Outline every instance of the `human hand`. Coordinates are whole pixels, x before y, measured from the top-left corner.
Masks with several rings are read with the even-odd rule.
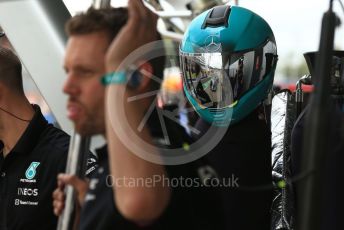
[[[106,68],[108,72],[117,71],[119,66],[124,59],[132,52],[138,48],[144,45],[157,39],[157,24],[158,16],[144,6],[142,0],[129,0],[128,7],[128,20],[125,26],[121,30],[112,42],[107,52],[106,57],[105,64],[106,62]]]
[[[66,185],[71,185],[76,191],[77,193],[78,203],[80,207],[83,202],[88,188],[88,184],[86,181],[82,180],[77,177],[73,175],[63,174],[59,174],[58,177],[58,185],[54,192],[53,193],[53,202],[54,214],[59,217],[62,213],[64,209],[65,205],[65,198],[64,189]]]

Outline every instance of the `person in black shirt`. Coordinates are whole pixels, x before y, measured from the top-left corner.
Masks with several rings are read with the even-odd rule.
[[[226,229],[270,229],[270,212],[272,196],[271,153],[271,134],[268,120],[269,114],[267,107],[263,103],[268,97],[271,91],[277,62],[277,48],[275,38],[272,30],[267,22],[257,14],[245,8],[237,6],[224,5],[215,7],[199,15],[189,24],[181,42],[179,51],[181,68],[183,76],[184,92],[189,102],[202,119],[195,127],[202,131],[200,136],[195,136],[196,140],[200,140],[206,136],[210,130],[216,130],[224,134],[217,138],[219,142],[207,155],[209,161],[221,179],[233,178],[233,187],[227,188],[222,188],[223,211],[226,217]],[[202,77],[193,78],[192,66],[199,65],[201,71],[205,73]],[[211,101],[203,101],[204,95],[208,95]],[[197,86],[202,79],[202,87]],[[207,141],[206,139],[204,145],[208,145]]]
[[[272,191],[269,189],[259,189],[265,185],[271,184],[272,179],[271,172],[271,133],[268,125],[265,120],[261,108],[257,108],[242,120],[228,129],[223,137],[213,150],[208,153],[207,158],[209,163],[216,171],[220,178],[237,178],[238,187],[221,188],[222,206],[226,219],[226,229],[269,229],[271,220],[270,215],[272,196]],[[206,132],[211,125],[203,120],[199,120],[196,124],[197,129]],[[218,129],[223,129],[223,127],[218,127]],[[194,138],[199,139],[196,135]]]
[[[127,10],[122,8],[116,9],[111,8],[99,10],[89,9],[87,13],[76,16],[67,23],[66,28],[69,36],[64,65],[67,75],[67,79],[64,86],[64,92],[69,95],[68,106],[68,116],[74,123],[76,131],[83,136],[90,136],[96,134],[105,135],[105,127],[104,104],[105,90],[100,81],[101,76],[105,74],[105,54],[113,39],[127,20]],[[109,173],[107,145],[97,151],[99,155],[99,168],[95,174],[90,180],[87,194],[79,199],[82,203],[80,222],[80,229],[103,229],[118,228],[123,225],[126,230],[131,226],[136,226],[150,221],[162,213],[169,200],[169,189],[151,189],[151,197],[144,197],[137,193],[126,193],[116,192],[120,197],[115,199],[110,185],[106,184]],[[83,184],[80,180],[62,174],[59,178],[60,187],[54,192],[54,198],[55,213],[59,215],[63,206],[62,186],[69,183],[75,185],[80,194],[82,192],[78,185]],[[120,162],[127,167],[121,171],[126,171],[135,165],[137,169],[149,169],[151,173],[164,174],[165,169],[162,165],[152,167],[144,161],[130,163]],[[135,217],[146,213],[150,214],[147,218]],[[133,4],[138,4],[135,0]]]
[[[109,144],[111,175],[118,183],[120,179],[127,177],[129,182],[134,180],[134,185],[117,183],[113,183],[114,195],[116,202],[123,202],[130,197],[124,194],[137,194],[135,199],[127,200],[132,209],[122,210],[122,214],[132,221],[140,224],[149,229],[224,229],[224,218],[218,188],[214,187],[207,187],[207,181],[217,179],[205,174],[206,170],[212,171],[206,157],[200,159],[178,162],[170,159],[186,156],[194,156],[188,148],[192,148],[192,141],[183,128],[173,119],[157,107],[156,97],[150,96],[159,88],[155,86],[163,74],[163,64],[156,65],[154,61],[158,57],[165,57],[161,42],[157,42],[156,27],[157,17],[144,7],[141,1],[130,1],[129,6],[129,19],[108,50],[106,58],[106,69],[108,74],[103,77],[103,82],[107,87],[106,118],[107,136]],[[139,75],[139,84],[133,87],[132,80],[133,76],[132,71],[132,65],[135,65]],[[156,193],[163,189],[168,189],[170,194],[169,202],[165,203],[167,198]],[[124,73],[124,77],[129,81],[118,81],[119,73]],[[154,180],[154,177],[167,178],[170,184],[164,183],[165,180]],[[133,54],[137,56],[127,62],[120,63]],[[146,206],[140,206],[143,200],[151,200],[151,203],[146,202]],[[166,165],[162,171],[161,165]],[[178,182],[172,186],[172,181]],[[138,167],[141,163],[145,167]],[[123,99],[119,95],[124,94]],[[153,187],[149,181],[153,181]]]
[[[38,105],[31,105],[25,96],[23,89],[21,71],[21,64],[18,58],[13,52],[6,48],[0,47],[0,147],[0,220],[0,229],[42,229],[46,230],[51,229],[56,229],[57,223],[57,219],[53,212],[52,201],[52,193],[56,186],[57,181],[56,176],[65,169],[69,142],[69,136],[62,131],[54,127],[45,120]]]
[[[155,176],[168,177],[188,176],[197,178],[197,165],[187,164],[182,166],[170,167],[151,163],[134,155],[125,146],[111,131],[110,124],[107,122],[108,133],[107,138],[110,149],[109,155],[107,145],[97,151],[99,158],[99,168],[96,174],[90,180],[87,194],[81,199],[82,205],[80,221],[80,229],[139,229],[143,227],[149,229],[175,229],[179,227],[203,229],[222,229],[222,218],[217,214],[219,210],[212,199],[218,197],[211,192],[184,188],[172,189],[168,186],[163,186],[161,182],[156,183],[154,187],[142,186],[125,186],[125,179],[151,178]],[[87,13],[74,17],[67,26],[70,37],[68,45],[65,66],[68,76],[64,90],[70,97],[68,105],[69,116],[74,122],[77,131],[83,135],[105,134],[104,103],[104,89],[100,84],[100,77],[106,72],[110,72],[121,59],[134,49],[146,43],[157,39],[156,30],[156,17],[146,9],[141,1],[129,1],[129,12],[130,18],[127,23],[127,9],[105,9],[99,10],[89,9]],[[157,89],[153,82],[149,80],[152,75],[161,77],[164,63],[154,64],[152,60],[140,62],[139,69],[138,84],[131,83],[131,89],[136,92],[144,92],[149,89]],[[156,112],[148,121],[148,127],[143,128],[144,140],[153,143],[162,135],[161,131],[156,131]],[[131,124],[135,125],[137,121],[135,116],[148,109],[151,99],[140,102],[139,111],[135,110],[129,112]],[[61,213],[64,203],[61,187],[55,191],[55,199],[54,203],[56,214]],[[77,187],[82,183],[77,179],[65,175],[60,177],[60,184],[72,184],[80,191]],[[116,38],[111,45],[108,37],[111,30],[112,38],[117,34]],[[209,196],[202,200],[194,198],[207,193]],[[140,34],[136,33],[132,38],[134,30],[140,28]],[[208,215],[212,215],[215,220],[209,221]],[[180,137],[184,135],[178,131],[175,135]],[[107,22],[112,26],[110,31],[106,25]],[[131,37],[125,37],[129,29]],[[110,49],[107,54],[105,52],[109,45]],[[114,103],[111,108],[117,107]],[[113,85],[108,90],[117,86]],[[168,125],[169,129],[174,125]],[[109,169],[111,165],[111,175]]]

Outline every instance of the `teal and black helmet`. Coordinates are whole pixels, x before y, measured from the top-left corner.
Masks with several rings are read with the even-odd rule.
[[[251,11],[241,7],[225,5],[215,7],[201,14],[194,19],[189,26],[180,45],[180,64],[183,75],[183,85],[186,96],[201,118],[218,126],[226,126],[238,122],[259,106],[271,90],[277,61],[277,51],[275,39],[271,28],[263,18]]]

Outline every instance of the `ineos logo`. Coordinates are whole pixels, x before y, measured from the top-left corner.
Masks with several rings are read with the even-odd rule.
[[[18,195],[27,196],[38,196],[38,189],[24,188],[18,188]]]

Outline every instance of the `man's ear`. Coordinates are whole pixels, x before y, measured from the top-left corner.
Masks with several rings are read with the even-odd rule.
[[[152,65],[148,62],[142,62],[139,64],[139,68],[138,71],[140,75],[141,79],[140,85],[135,89],[138,91],[143,92],[147,91],[150,87],[150,86],[152,79],[153,73],[153,69]]]

